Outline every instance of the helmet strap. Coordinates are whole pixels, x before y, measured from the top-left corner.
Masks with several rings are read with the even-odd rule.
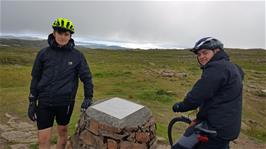
[[[215,54],[220,51],[222,51],[218,48],[214,49],[211,50],[215,53],[213,54]]]

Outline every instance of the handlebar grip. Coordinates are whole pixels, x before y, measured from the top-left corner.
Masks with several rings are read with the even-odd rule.
[[[194,129],[197,131],[199,131],[200,134],[210,135],[215,136],[217,135],[217,132],[215,130],[211,130],[204,128],[203,129],[203,125],[204,124],[200,123],[196,125]]]

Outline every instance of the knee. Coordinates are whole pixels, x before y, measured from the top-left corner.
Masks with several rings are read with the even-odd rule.
[[[38,140],[38,144],[40,145],[44,145],[49,144],[50,140],[50,136],[43,135],[39,135]]]
[[[48,129],[38,130],[38,142],[40,146],[46,146],[50,144],[51,134],[51,128],[46,128]]]
[[[67,136],[68,130],[68,128],[66,127],[60,127],[58,130],[58,134],[60,137],[64,137]]]
[[[67,133],[68,129],[67,127],[60,127],[59,131],[60,129],[60,132],[65,133]]]

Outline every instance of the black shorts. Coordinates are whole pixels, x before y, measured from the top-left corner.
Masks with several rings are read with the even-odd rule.
[[[57,124],[60,125],[64,126],[68,124],[70,120],[73,110],[74,106],[74,102],[67,105],[58,105],[44,104],[39,102],[38,104],[37,113],[37,124],[38,130],[39,130],[47,128],[52,127],[54,122],[54,119],[56,119]]]

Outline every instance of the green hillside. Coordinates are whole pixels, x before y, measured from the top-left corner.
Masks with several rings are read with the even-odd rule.
[[[80,49],[85,55],[92,71],[95,88],[94,100],[105,99],[113,97],[119,97],[127,99],[146,106],[152,110],[157,122],[157,135],[162,137],[167,138],[167,126],[169,121],[175,116],[179,115],[172,112],[171,108],[174,103],[183,99],[184,95],[190,90],[192,86],[199,77],[201,73],[194,55],[186,50],[149,50],[145,51],[141,50],[108,50],[84,49]],[[3,122],[7,120],[4,114],[8,112],[28,121],[27,114],[29,86],[31,78],[30,74],[33,62],[37,53],[40,49],[32,44],[28,44],[28,46],[16,46],[0,45],[0,121]],[[230,56],[233,62],[238,64],[244,69],[245,75],[244,87],[243,124],[242,134],[243,133],[261,142],[266,143],[266,94],[264,90],[266,90],[266,50],[252,49],[254,50],[226,49]],[[83,96],[83,92],[82,83],[80,83],[80,87],[78,91],[77,100],[75,107],[70,126],[71,134],[75,132],[75,125],[79,118],[79,109]]]

